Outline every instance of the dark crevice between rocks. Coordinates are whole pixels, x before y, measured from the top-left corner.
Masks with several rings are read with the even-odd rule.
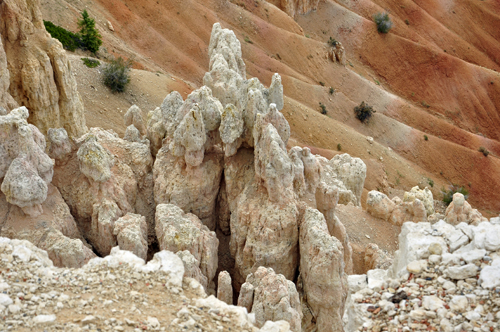
[[[221,182],[216,204],[216,230],[215,228],[216,235],[219,241],[218,252],[218,266],[214,280],[217,291],[218,285],[218,277],[220,272],[227,271],[231,277],[233,289],[233,304],[236,305],[239,293],[235,284],[235,260],[230,251],[230,241],[231,233],[226,230],[222,232],[220,219],[228,217],[227,213],[223,212],[223,205],[227,203],[227,199],[225,191],[225,187],[224,172],[221,178]],[[229,217],[230,219],[230,212]]]

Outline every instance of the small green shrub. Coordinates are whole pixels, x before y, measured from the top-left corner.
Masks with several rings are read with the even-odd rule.
[[[342,149],[342,147],[340,143],[338,143],[337,146],[337,151],[341,151]]]
[[[252,42],[248,36],[245,36],[244,40],[246,43],[253,44],[253,40]]]
[[[393,24],[389,17],[388,13],[378,13],[373,16],[374,22],[375,22],[377,26],[377,30],[381,33],[388,33],[392,27]]]
[[[327,42],[330,46],[335,47],[339,42],[334,39],[335,38],[330,37],[328,42]]]
[[[332,87],[330,87],[329,90],[330,95],[334,95],[333,94],[335,91],[336,90]]]
[[[481,147],[477,150],[482,153],[484,153],[482,154],[486,157],[488,156],[490,152],[484,147]]]
[[[362,122],[363,124],[371,118],[372,114],[376,112],[377,111],[374,111],[372,106],[370,106],[363,101],[360,105],[355,107],[354,110],[356,118]]]
[[[432,179],[428,178],[428,183],[431,187],[431,189],[434,185],[434,181]]]
[[[451,203],[453,199],[453,195],[456,193],[460,193],[464,195],[464,196],[466,200],[469,196],[469,192],[465,187],[456,185],[457,184],[452,184],[449,188],[448,190],[442,189],[441,190],[441,191],[443,195],[443,201],[447,206]]]
[[[79,34],[81,38],[83,48],[88,50],[94,54],[97,52],[102,44],[101,36],[98,31],[95,27],[95,20],[89,17],[88,13],[85,9],[82,13],[82,19],[78,21],[78,25],[80,28]]]
[[[108,87],[114,92],[123,92],[126,86],[130,81],[130,69],[132,65],[132,61],[130,59],[126,61],[121,57],[113,60],[104,66],[103,71],[103,78],[104,84]]]
[[[424,101],[422,101],[421,104],[423,107],[430,108],[430,105]]]
[[[427,141],[428,141],[428,136],[426,135],[424,135],[424,140]]]
[[[69,31],[59,26],[55,25],[49,21],[44,21],[45,28],[53,38],[58,39],[62,44],[64,48],[70,51],[74,51],[81,46],[81,42],[80,37],[76,34]]]
[[[321,110],[321,114],[322,114],[326,115],[327,113],[326,106],[320,102],[319,105]]]
[[[405,19],[405,24],[409,26],[410,24],[409,20],[407,19]]]
[[[96,59],[85,58],[81,58],[81,59],[86,66],[90,68],[94,68],[100,65],[100,62]]]
[[[325,83],[321,81],[318,83],[322,86],[325,86]]]

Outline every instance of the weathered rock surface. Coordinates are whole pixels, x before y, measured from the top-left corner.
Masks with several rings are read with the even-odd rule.
[[[422,202],[425,207],[425,212],[426,210],[427,215],[431,215],[435,213],[434,206],[434,201],[432,193],[427,187],[421,191],[418,186],[414,186],[409,192],[405,192],[404,194],[403,201],[406,202],[412,202],[418,199]]]
[[[187,277],[192,278],[199,282],[204,289],[208,291],[208,280],[206,276],[201,272],[200,267],[200,262],[187,250],[182,250],[184,251],[179,251],[175,254],[182,260],[184,266],[185,272],[184,276]]]
[[[124,122],[127,127],[131,125],[132,125],[139,131],[141,135],[145,135],[146,133],[146,128],[143,120],[142,113],[141,109],[137,106],[136,105],[132,105],[127,111],[124,117]]]
[[[175,252],[188,250],[200,264],[200,270],[207,278],[209,282],[214,278],[216,272],[218,261],[217,251],[219,242],[214,232],[212,232],[193,214],[186,214],[177,206],[170,204],[159,204],[156,209],[156,233],[159,245],[161,250],[169,250]]]
[[[395,203],[391,200],[384,194],[374,190],[373,190],[368,193],[368,195],[366,204],[367,208],[367,212],[373,216],[387,221],[391,215],[395,207]]]
[[[43,212],[41,206],[47,197],[48,185],[52,181],[54,161],[45,153],[46,142],[44,137],[35,126],[28,124],[27,119],[29,115],[28,110],[23,106],[12,111],[8,114],[4,116],[0,116],[0,172],[1,190],[4,194],[8,202],[17,206],[23,209],[24,213],[34,216],[40,215]]]
[[[173,204],[178,206],[187,212],[193,213],[199,217],[211,230],[215,230],[216,215],[215,217],[216,200],[222,176],[223,167],[221,155],[214,153],[204,155],[203,163],[197,167],[192,167],[186,163],[184,159],[175,157],[167,146],[165,146],[158,152],[154,167],[154,195],[156,204]]]
[[[328,53],[329,58],[334,62],[339,62],[340,64],[345,66],[347,62],[345,51],[345,50],[341,43],[337,41],[335,45],[331,47]]]
[[[342,331],[342,318],[348,290],[347,276],[344,271],[343,245],[334,237],[329,235],[327,225],[323,215],[316,209],[307,208],[300,226],[300,273],[302,280],[304,294],[307,299],[307,303],[316,319],[316,326],[319,331]]]
[[[0,3],[0,33],[4,47],[0,43],[0,69],[1,77],[0,90],[0,106],[10,110],[14,108],[15,103],[26,106],[31,112],[29,122],[37,126],[40,131],[45,134],[49,128],[65,128],[69,135],[78,137],[86,132],[84,109],[67,56],[60,42],[52,38],[45,30],[40,9],[40,0],[23,0],[19,1],[7,0]],[[8,87],[8,93],[4,93],[6,87]],[[10,84],[6,83],[10,77]]]
[[[126,250],[130,251],[142,259],[146,260],[148,251],[147,230],[146,218],[137,214],[127,213],[126,215],[118,219],[114,224],[113,235],[115,235],[117,240],[118,245],[121,250]]]
[[[81,232],[93,244],[101,242],[107,249],[98,249],[107,255],[112,246],[116,244],[113,233],[113,222],[130,212],[145,216],[148,227],[148,245],[155,239],[154,228],[154,218],[155,208],[154,204],[152,168],[153,161],[148,145],[122,140],[115,133],[97,128],[92,128],[90,132],[79,139],[71,142],[74,147],[65,164],[61,164],[57,158],[53,182],[60,190],[62,195],[69,206]],[[98,226],[99,216],[100,205],[114,205],[117,213],[113,213],[112,221],[105,222],[108,226]],[[106,233],[100,233],[99,228],[106,229]],[[109,244],[105,245],[107,241],[100,237],[101,235],[109,240]],[[108,218],[101,218],[102,222]]]
[[[4,195],[0,192],[0,219],[4,221],[1,228],[0,235],[9,238],[27,240],[48,252],[49,258],[53,261],[54,265],[62,267],[80,267],[96,255],[86,246],[79,232],[76,224],[70,213],[69,207],[65,203],[56,187],[49,183],[47,198],[42,205],[42,214],[35,217],[26,214],[18,207],[7,202]]]
[[[233,292],[230,274],[226,271],[221,271],[219,274],[218,279],[217,298],[222,301],[228,304],[232,304],[233,302]]]
[[[453,200],[450,204],[446,210],[445,215],[445,220],[451,224],[456,225],[462,222],[475,225],[483,221],[487,221],[487,219],[481,215],[481,213],[477,209],[473,209],[466,200],[462,193],[455,193],[453,196]]]
[[[244,303],[246,307],[251,307],[250,313],[255,314],[256,325],[262,327],[267,320],[275,321],[280,320],[288,321],[291,330],[296,332],[301,331],[301,323],[302,315],[299,297],[295,285],[291,281],[286,279],[283,275],[277,274],[270,268],[259,267],[255,272],[248,275],[246,281],[243,285],[238,304]]]

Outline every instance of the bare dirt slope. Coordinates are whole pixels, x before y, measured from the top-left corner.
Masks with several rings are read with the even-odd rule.
[[[78,12],[86,8],[95,19],[105,41],[100,57],[115,55],[135,58],[135,67],[150,70],[132,78],[132,94],[101,96],[89,90],[82,93],[90,120],[88,125],[113,126],[119,132],[119,121],[114,119],[115,108],[122,110],[152,88],[157,90],[144,100],[143,112],[152,109],[172,89],[181,89],[183,94],[202,85],[203,73],[208,70],[207,48],[212,24],[219,21],[224,27],[233,29],[241,42],[248,75],[257,77],[265,84],[270,84],[272,73],[277,72],[282,76],[286,100],[284,114],[290,122],[295,143],[314,147],[325,154],[333,154],[340,143],[342,151],[369,160],[369,173],[373,166],[381,178],[367,184],[368,188],[389,186],[404,189],[418,184],[426,185],[430,177],[434,182],[434,194],[438,196],[440,187],[455,183],[466,186],[471,193],[469,201],[489,216],[500,212],[500,169],[499,116],[500,102],[500,6],[496,0],[474,1],[470,0],[358,1],[350,0],[322,1],[317,11],[292,19],[272,4],[261,0],[193,0],[189,1],[117,0],[43,0],[44,17],[75,32]],[[327,59],[327,41],[331,36],[338,40],[346,47],[348,65],[344,67]],[[379,34],[371,18],[373,13],[388,10],[395,26],[389,34]],[[370,103],[377,112],[369,124],[362,124],[353,116],[353,107],[363,101]],[[186,80],[181,86],[171,84],[170,76]],[[327,106],[327,117],[319,113],[319,102]],[[487,158],[477,150],[481,145],[491,152]],[[370,145],[365,136],[374,137],[375,142]],[[115,32],[109,30],[107,21],[113,25]],[[334,95],[329,94],[329,87],[335,88]],[[109,107],[106,99],[113,100]],[[99,110],[110,116],[103,117]]]

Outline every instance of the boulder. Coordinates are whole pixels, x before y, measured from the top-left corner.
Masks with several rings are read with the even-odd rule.
[[[467,222],[465,223],[476,225],[483,221],[488,221],[477,209],[473,209],[470,205],[465,199],[464,195],[460,193],[455,193],[453,196],[453,200],[447,208],[445,212],[445,221],[451,224],[456,225],[462,222]]]
[[[118,219],[114,222],[113,235],[116,236],[116,240],[121,250],[128,250],[132,252],[137,256],[145,260],[147,257],[148,247],[147,234],[148,236],[146,218],[137,214],[127,213],[126,215]]]
[[[36,127],[27,123],[27,119],[29,115],[28,111],[24,106],[11,111],[8,115],[0,116],[0,178],[1,184],[0,188],[9,203],[20,207],[27,214],[33,216],[37,216],[43,213],[41,206],[47,197],[48,185],[52,181],[54,162],[45,152],[46,144],[44,137]]]
[[[184,277],[192,278],[198,281],[202,285],[205,290],[208,290],[208,280],[206,276],[201,272],[200,267],[200,261],[195,258],[188,250],[182,250],[184,251],[179,251],[175,254],[182,260],[185,270]]]
[[[366,204],[366,208],[367,212],[373,216],[387,221],[395,208],[395,203],[386,196],[386,195],[375,190],[373,190],[368,193]]]
[[[156,208],[156,233],[160,249],[175,252],[187,250],[200,262],[200,269],[203,275],[207,277],[208,283],[212,281],[215,275],[218,264],[218,257],[217,252],[219,242],[215,233],[211,231],[193,214],[186,214],[177,206],[170,204],[159,204]]]
[[[281,274],[276,274],[272,268],[259,267],[255,272],[248,275],[245,284],[241,287],[246,291],[239,296],[249,300],[252,296],[248,292],[253,291],[253,300],[251,302],[251,313],[255,314],[256,327],[262,327],[267,320],[274,321],[282,320],[287,321],[290,325],[290,330],[296,332],[301,331],[301,323],[302,315],[299,297],[295,285]],[[243,299],[237,303],[243,303],[247,306],[249,301]]]
[[[143,121],[142,112],[140,108],[134,104],[129,108],[125,114],[124,119],[125,126],[135,125],[133,126],[139,131],[141,135],[145,135],[146,133],[146,128]]]
[[[427,187],[421,191],[418,186],[414,186],[409,192],[405,192],[403,198],[403,202],[412,202],[418,199],[422,202],[425,207],[425,212],[426,210],[427,215],[431,215],[435,213],[434,206],[434,201],[432,193]]]

